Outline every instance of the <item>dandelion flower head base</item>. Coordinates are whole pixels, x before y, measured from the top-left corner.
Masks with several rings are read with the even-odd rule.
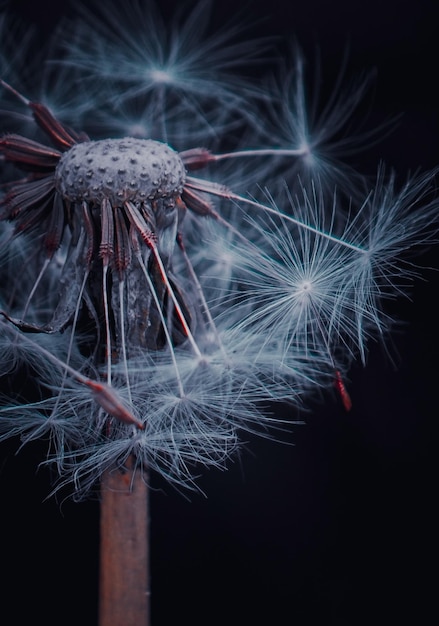
[[[55,171],[55,186],[61,195],[72,202],[92,201],[100,204],[104,199],[108,199],[113,206],[122,206],[125,201],[139,202],[169,197],[176,197],[182,193],[185,177],[185,170],[181,157],[167,145],[153,140],[125,138],[83,142],[75,145],[62,155]]]

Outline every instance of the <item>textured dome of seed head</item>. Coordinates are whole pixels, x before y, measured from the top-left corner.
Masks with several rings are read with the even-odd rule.
[[[167,145],[163,143],[147,139],[124,138],[93,141],[76,144],[61,156],[55,172],[55,186],[63,197],[73,202],[83,201],[100,203],[106,197],[115,207],[127,200],[140,202],[165,197],[175,197],[182,192],[185,179],[185,168],[178,154]]]

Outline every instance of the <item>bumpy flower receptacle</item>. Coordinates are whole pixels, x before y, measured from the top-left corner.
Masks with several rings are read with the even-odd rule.
[[[163,197],[177,196],[182,192],[185,179],[185,168],[179,155],[167,145],[157,141],[144,139],[126,138],[77,143],[61,156],[55,172],[55,183],[57,189],[63,197],[73,202],[85,200],[100,203],[105,199],[109,200],[114,207],[120,205],[125,201],[136,201],[153,200]]]

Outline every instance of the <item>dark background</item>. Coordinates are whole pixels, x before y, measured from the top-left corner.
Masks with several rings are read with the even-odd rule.
[[[209,471],[199,482],[207,497],[193,493],[189,499],[153,477],[151,548],[153,626],[181,623],[197,626],[277,624],[347,626],[387,623],[431,624],[437,621],[437,517],[435,509],[437,474],[437,408],[439,331],[436,299],[439,276],[429,269],[415,285],[412,302],[402,302],[397,312],[406,325],[394,338],[395,367],[380,347],[372,347],[368,367],[353,369],[349,383],[354,407],[348,416],[330,399],[307,416],[306,425],[294,427],[293,446],[249,438],[241,457],[230,464],[228,472]],[[252,18],[262,18],[253,32],[294,36],[310,56],[319,44],[324,70],[334,74],[349,43],[349,73],[377,68],[372,119],[383,120],[392,114],[403,113],[395,132],[366,154],[362,165],[373,172],[380,158],[405,176],[408,171],[431,169],[439,164],[439,97],[436,92],[438,55],[436,1],[403,3],[396,0],[283,2],[278,0],[242,4],[224,0],[215,4],[213,25],[231,17],[238,6]],[[95,626],[98,571],[98,503],[91,501],[78,504],[45,499],[49,491],[49,474],[36,468],[43,452],[38,443],[15,455],[15,442],[0,445],[0,549],[3,580],[1,590],[2,623]],[[13,11],[39,27],[43,38],[68,7],[22,0],[10,3]],[[425,266],[439,267],[437,247],[420,259]]]

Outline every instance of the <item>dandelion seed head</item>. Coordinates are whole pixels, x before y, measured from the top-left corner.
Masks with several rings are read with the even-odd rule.
[[[127,138],[85,142],[74,145],[61,156],[55,171],[55,185],[62,196],[73,202],[86,199],[100,204],[105,197],[116,207],[126,201],[154,200],[162,197],[174,197],[182,192],[185,179],[185,170],[179,155],[167,145],[156,141],[144,139]]]
[[[382,131],[352,134],[369,82],[366,78],[343,88],[344,66],[324,101],[318,94],[319,74],[311,91],[305,86],[303,54],[293,47],[277,77],[250,87],[240,69],[243,62],[262,64],[268,48],[263,41],[242,41],[240,25],[227,24],[210,35],[207,29],[212,2],[196,2],[168,19],[154,3],[136,1],[126,7],[116,2],[79,6],[78,20],[64,22],[54,36],[50,62],[29,81],[29,72],[16,72],[21,48],[30,40],[8,35],[8,22],[0,19],[3,37],[0,64],[8,133],[0,138],[4,185],[0,201],[0,377],[23,372],[31,377],[31,397],[21,397],[28,380],[19,387],[20,397],[1,398],[0,440],[16,434],[25,442],[41,437],[50,443],[47,463],[55,463],[63,485],[72,481],[78,498],[94,487],[106,470],[121,466],[130,457],[139,472],[155,470],[173,484],[192,486],[200,465],[220,468],[240,446],[240,431],[263,434],[279,425],[266,408],[275,400],[301,410],[312,394],[319,396],[336,384],[346,407],[348,394],[344,382],[349,363],[359,355],[364,363],[368,339],[384,336],[391,326],[381,301],[403,291],[399,284],[414,274],[400,259],[437,233],[437,198],[426,202],[432,175],[410,180],[399,192],[379,174],[375,188],[364,198],[367,181],[343,160]],[[204,178],[192,176],[192,170],[210,168]]]

